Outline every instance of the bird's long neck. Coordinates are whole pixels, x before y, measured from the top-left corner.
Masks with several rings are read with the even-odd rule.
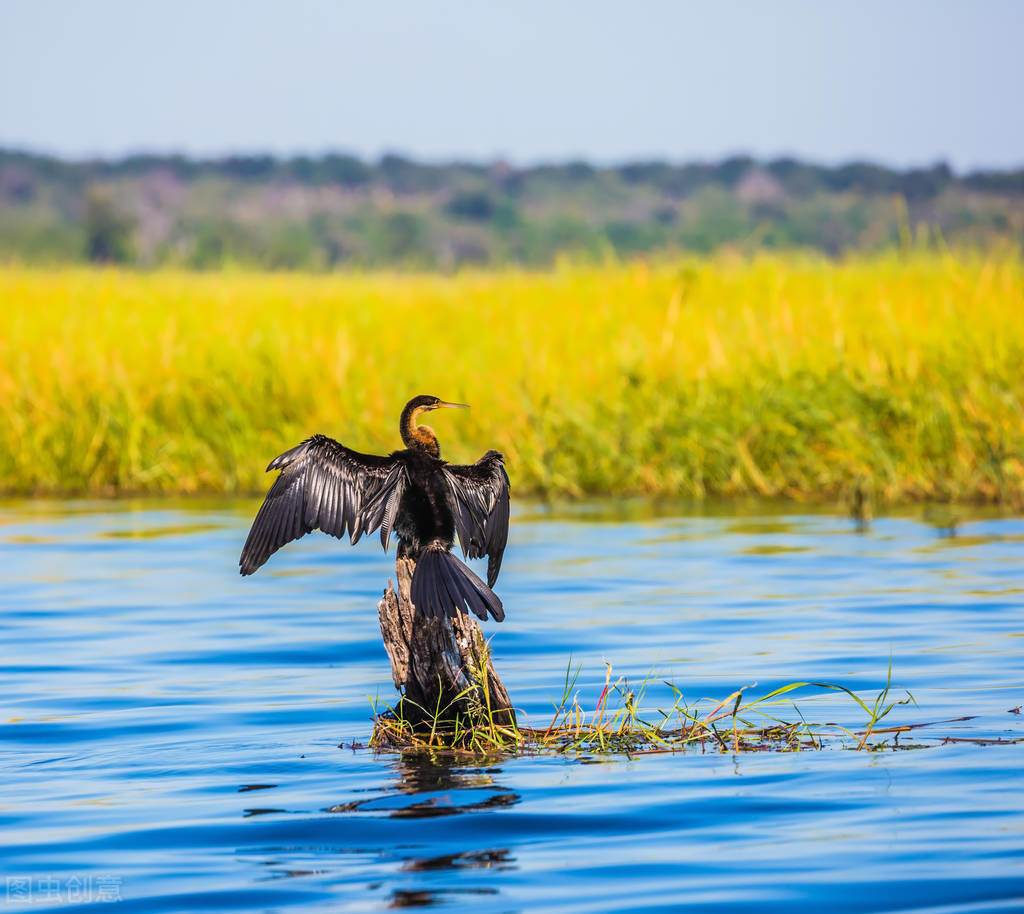
[[[417,417],[427,409],[422,406],[413,407],[410,403],[403,411],[400,422],[400,430],[402,439],[407,448],[423,451],[437,458],[440,458],[440,449],[438,440],[434,432],[429,426],[417,424]]]

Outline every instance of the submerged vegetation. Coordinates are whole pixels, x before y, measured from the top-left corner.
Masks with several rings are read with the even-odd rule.
[[[412,394],[427,392],[473,405],[465,415],[442,417],[446,459],[465,462],[492,445],[505,452],[515,492],[571,496],[605,493],[685,496],[744,495],[850,500],[855,505],[910,499],[1024,502],[1024,264],[1016,254],[961,256],[906,252],[834,262],[810,256],[728,256],[594,267],[563,265],[549,272],[471,272],[455,275],[187,273],[0,268],[5,320],[0,339],[0,484],[7,493],[259,492],[267,460],[316,431],[328,434],[363,452],[386,452],[399,444],[394,412]]]

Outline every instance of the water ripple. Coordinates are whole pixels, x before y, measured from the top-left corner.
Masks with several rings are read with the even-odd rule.
[[[235,572],[247,516],[233,504],[5,504],[0,509],[5,575],[0,584],[0,765],[0,846],[10,910],[89,909],[116,889],[122,911],[365,910],[432,905],[501,912],[547,908],[574,911],[720,907],[732,911],[1010,911],[1024,899],[1024,748],[999,742],[1024,735],[1024,670],[1024,520],[986,516],[965,523],[952,538],[910,515],[882,518],[863,534],[839,517],[766,508],[763,516],[733,517],[719,505],[704,515],[674,516],[666,506],[528,506],[517,514],[499,588],[509,617],[492,632],[495,661],[515,699],[535,722],[547,720],[570,662],[584,666],[577,686],[582,704],[592,706],[603,685],[605,659],[635,682],[654,668],[692,699],[725,694],[755,679],[764,692],[795,679],[836,681],[868,693],[883,687],[892,655],[895,687],[911,689],[918,705],[897,709],[901,720],[936,722],[912,735],[928,751],[876,754],[842,751],[732,756],[716,753],[612,759],[520,758],[457,766],[338,747],[368,736],[371,697],[394,695],[374,608],[393,561],[367,543],[353,550],[325,537],[308,537],[251,579]],[[851,703],[833,695],[801,701],[804,713],[857,726]],[[669,688],[654,684],[649,701],[669,700]],[[990,739],[984,747],[945,739]]]

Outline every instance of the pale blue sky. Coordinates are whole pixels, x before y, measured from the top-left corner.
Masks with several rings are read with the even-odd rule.
[[[505,157],[520,163],[581,157],[605,163],[640,157],[713,158],[740,151],[763,156],[793,154],[829,163],[859,157],[905,166],[947,159],[957,168],[1024,165],[1024,3],[1004,0],[953,3],[940,0],[697,3],[653,1],[383,2],[228,0],[0,0],[0,143],[76,156],[145,150],[213,154],[231,151],[311,152],[346,150],[370,156],[389,149],[428,159]]]

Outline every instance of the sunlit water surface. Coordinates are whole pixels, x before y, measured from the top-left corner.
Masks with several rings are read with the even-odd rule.
[[[234,568],[254,504],[21,503],[0,506],[3,741],[0,816],[4,909],[93,908],[111,898],[125,911],[364,910],[420,905],[506,911],[552,908],[574,911],[707,907],[728,911],[1009,911],[1024,906],[1024,742],[1024,717],[1012,711],[1024,702],[1024,520],[977,516],[948,536],[915,513],[881,519],[861,534],[845,518],[763,506],[686,515],[644,504],[519,510],[498,588],[508,615],[504,625],[490,625],[496,665],[515,700],[535,723],[547,722],[570,660],[583,665],[579,700],[593,708],[608,662],[635,681],[654,669],[693,699],[719,697],[756,680],[758,693],[794,680],[830,680],[872,696],[883,686],[891,653],[894,685],[911,690],[918,704],[897,708],[886,723],[938,722],[907,739],[927,748],[867,754],[834,744],[823,751],[734,755],[708,751],[643,757],[494,759],[455,768],[338,746],[370,735],[370,696],[394,696],[374,608],[393,561],[372,541],[353,549],[317,534],[282,551],[254,578],[240,579]],[[805,716],[859,728],[864,717],[849,699],[798,699]]]

